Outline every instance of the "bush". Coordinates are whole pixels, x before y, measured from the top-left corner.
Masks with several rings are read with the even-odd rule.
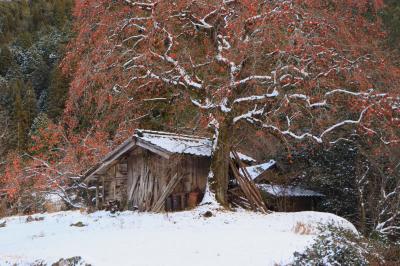
[[[336,227],[332,225],[322,226],[319,228],[321,233],[318,235],[314,244],[302,253],[295,252],[295,260],[294,265],[317,265],[325,266],[328,265],[336,266],[343,265],[370,265],[372,260],[380,260],[378,255],[372,249],[368,242],[364,238],[357,235],[352,231]]]
[[[375,249],[379,251],[379,254],[381,254],[384,260],[384,265],[387,266],[395,266],[400,265],[400,243],[398,240],[397,242],[393,239],[391,239],[387,236],[379,233],[379,232],[374,231],[370,234],[369,239],[374,245]]]

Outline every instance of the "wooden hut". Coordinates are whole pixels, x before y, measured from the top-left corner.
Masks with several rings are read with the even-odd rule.
[[[260,164],[249,166],[244,169],[246,170],[249,175],[250,178],[256,183],[258,183],[265,180],[269,180],[269,173],[271,173],[271,170],[276,168],[276,161],[271,159],[267,162]],[[243,171],[244,170],[239,171],[242,173]]]
[[[269,209],[276,211],[294,212],[297,211],[307,211],[314,210],[317,204],[324,196],[323,194],[296,186],[275,185],[269,184],[257,184],[257,188],[258,187]]]
[[[94,201],[97,209],[105,208],[111,203],[119,205],[119,209],[137,209],[141,211],[176,211],[194,207],[201,201],[205,190],[211,162],[212,141],[210,139],[196,136],[145,130],[136,130],[133,136],[127,140],[84,174],[84,179],[88,186],[95,189]],[[241,160],[248,164],[255,163],[254,159],[243,154],[239,154]]]
[[[303,211],[314,210],[319,202],[324,196],[323,194],[296,186],[271,184],[282,179],[285,174],[281,174],[282,170],[277,165],[276,160],[270,160],[264,163],[246,167],[246,170],[253,181],[256,183],[265,203],[270,210],[290,212],[295,211]]]

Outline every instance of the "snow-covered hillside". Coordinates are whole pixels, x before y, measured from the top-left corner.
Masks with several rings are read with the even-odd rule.
[[[0,224],[6,222],[5,227],[0,227],[0,265],[28,265],[38,259],[50,264],[62,258],[81,256],[85,262],[95,265],[175,265],[270,265],[291,263],[294,251],[302,251],[311,244],[318,230],[316,228],[319,223],[326,224],[330,223],[350,229],[355,230],[354,226],[345,220],[332,214],[315,212],[277,213],[266,215],[245,211],[232,212],[212,210],[213,216],[208,218],[203,215],[207,209],[203,206],[191,211],[163,214],[128,212],[113,214],[106,212],[99,212],[88,214],[75,211],[33,215],[28,220],[34,220],[27,223],[27,215],[0,219]],[[85,227],[70,226],[81,221]]]

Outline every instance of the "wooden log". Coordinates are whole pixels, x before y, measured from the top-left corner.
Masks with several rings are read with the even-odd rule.
[[[239,160],[239,164],[244,176],[249,182],[249,189],[250,189],[252,193],[258,201],[263,202],[263,200],[258,188],[256,186],[250,175],[247,170],[245,165],[240,161]],[[235,151],[235,155],[238,160],[239,158],[239,157],[237,153]]]
[[[140,180],[140,185],[138,193],[139,195],[139,210],[142,211],[146,211],[146,193],[148,178],[148,169],[147,164],[144,164],[142,168],[142,172]]]
[[[245,166],[240,159],[236,151],[232,151],[235,160],[238,164],[241,170],[241,174],[238,170],[232,160],[230,162],[231,167],[234,174],[241,188],[249,201],[251,205],[262,212],[267,213],[268,210],[263,200],[259,191],[246,169]]]
[[[252,207],[250,203],[246,197],[244,196],[243,192],[240,187],[234,187],[236,188],[229,189],[228,192],[228,196],[231,203],[236,207],[241,207],[245,209],[252,209]]]
[[[235,165],[231,159],[230,164],[231,168],[234,175],[234,176],[238,182],[239,185],[243,192],[246,196],[248,200],[251,207],[251,209],[256,210],[256,208],[253,197],[248,187],[245,183],[245,182],[244,178],[240,175]]]
[[[236,152],[237,151],[234,151],[232,152],[238,163],[240,168],[243,171],[241,171],[247,182],[249,189],[254,197],[259,201],[262,201],[262,198],[260,193],[258,189],[255,185],[248,172],[245,165],[243,164],[238,155]]]
[[[137,187],[139,182],[138,183],[138,178],[136,178],[133,182],[131,187],[130,190],[128,197],[128,203],[132,202],[133,204],[133,196],[134,192]]]
[[[165,200],[170,194],[176,186],[180,181],[182,179],[182,175],[175,174],[171,179],[167,185],[165,189],[162,193],[160,197],[153,206],[152,205],[151,211],[158,212],[161,210],[164,205]]]
[[[160,186],[159,179],[157,178],[155,178],[154,183],[154,190],[153,201],[152,206],[154,206],[154,205],[159,198],[160,196]]]
[[[132,202],[133,206],[137,206],[138,208],[138,188],[140,185],[140,177],[141,173],[137,169],[140,164],[143,163],[142,157],[138,157],[138,160],[134,162],[131,159],[130,172],[130,177],[132,181],[131,187],[130,190],[128,197],[128,202]],[[132,164],[135,163],[135,165]]]
[[[152,201],[154,185],[154,179],[150,171],[148,169],[147,180],[146,193],[145,197],[146,207],[146,211],[150,210],[152,206]]]

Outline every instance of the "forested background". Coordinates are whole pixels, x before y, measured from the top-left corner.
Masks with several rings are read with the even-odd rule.
[[[68,82],[61,73],[58,65],[63,55],[65,46],[72,33],[71,30],[72,16],[71,12],[73,4],[73,0],[62,0],[50,1],[40,0],[38,1],[0,1],[0,109],[1,123],[0,128],[2,129],[0,155],[4,159],[9,151],[15,151],[22,152],[26,150],[29,144],[29,139],[43,120],[50,119],[56,120],[62,113],[63,108],[68,88]]]
[[[85,195],[78,190],[85,187],[78,181],[82,172],[128,136],[137,127],[201,134],[208,132],[206,117],[200,115],[194,107],[180,102],[185,96],[168,89],[163,91],[155,85],[151,91],[136,91],[128,95],[132,99],[141,94],[142,99],[158,96],[166,99],[162,101],[128,101],[120,95],[121,88],[110,85],[122,80],[122,70],[113,68],[111,55],[121,53],[118,47],[111,50],[109,37],[119,34],[109,29],[114,25],[118,25],[131,12],[124,1],[101,1],[39,0],[32,1],[19,0],[15,1],[0,1],[0,160],[1,164],[0,195],[3,200],[0,214],[26,213],[44,210],[45,195],[55,193],[62,197],[69,208],[82,206],[79,196]],[[387,144],[389,140],[381,138],[372,132],[330,145],[310,143],[283,145],[273,136],[242,126],[236,133],[242,149],[260,160],[275,158],[284,170],[283,178],[323,193],[327,196],[319,210],[336,213],[350,220],[365,234],[380,234],[392,240],[398,240],[400,229],[400,150],[398,142]],[[373,51],[386,61],[376,63],[377,68],[384,64],[390,66],[390,72],[372,85],[383,87],[396,98],[400,89],[400,2],[396,0],[383,1],[359,1],[366,5],[361,9],[351,1],[338,1],[348,4],[348,8],[383,32],[374,39],[380,49]],[[380,130],[392,132],[399,137],[399,122]],[[326,5],[339,13],[343,7],[327,0]],[[398,114],[399,106],[393,103],[393,113]],[[254,134],[262,138],[253,139]]]

